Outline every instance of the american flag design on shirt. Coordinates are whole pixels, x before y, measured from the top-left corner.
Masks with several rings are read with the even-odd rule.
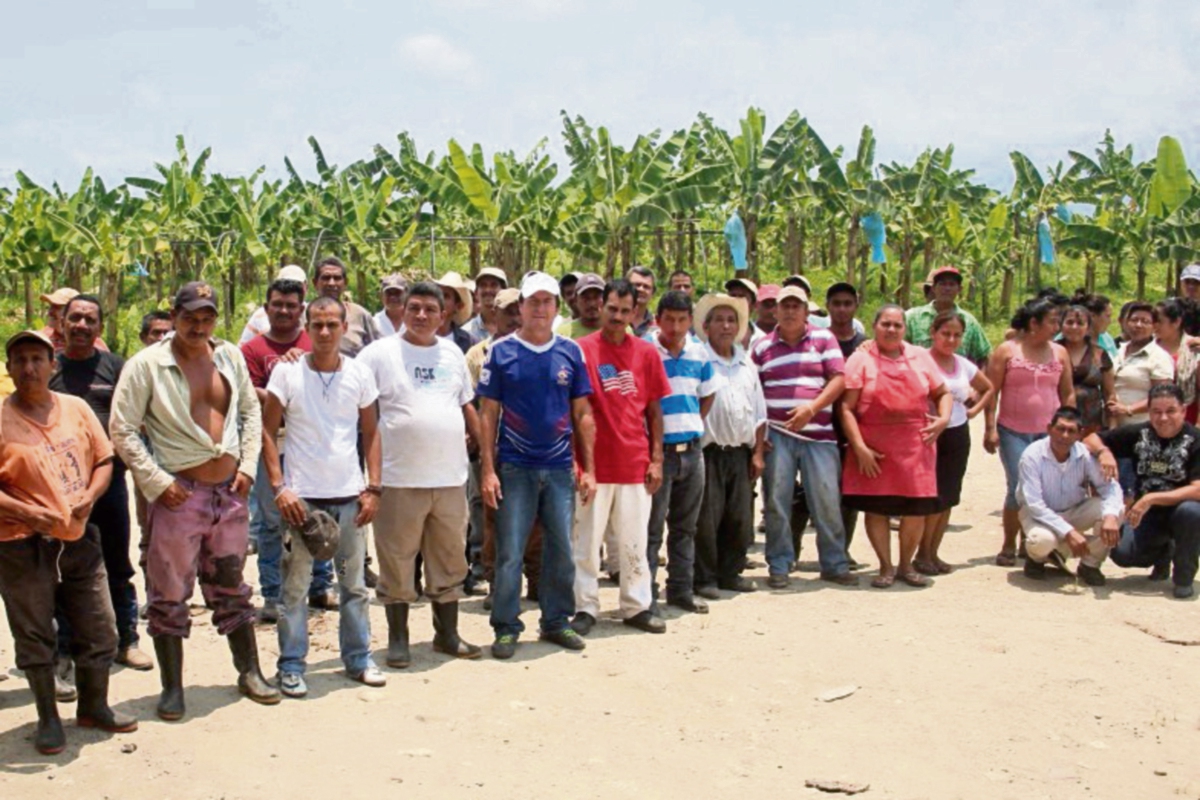
[[[608,392],[616,391],[624,395],[637,395],[637,387],[632,372],[628,370],[619,370],[611,364],[600,364],[597,369],[598,374],[601,380],[602,390]]]

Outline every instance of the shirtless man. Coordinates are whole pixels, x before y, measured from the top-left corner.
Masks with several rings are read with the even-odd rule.
[[[281,693],[264,679],[259,666],[253,624],[255,617],[243,571],[248,535],[247,497],[256,473],[261,444],[261,409],[242,356],[233,344],[211,338],[217,319],[216,292],[207,283],[192,282],[179,289],[172,312],[175,334],[137,353],[127,364],[115,391],[110,428],[114,446],[149,502],[148,519],[150,538],[146,567],[149,600],[148,631],[153,638],[164,688],[156,711],[163,720],[179,720],[185,712],[182,678],[183,640],[190,631],[189,601],[197,577],[218,631],[228,639],[238,673],[238,690],[262,705],[279,703]],[[138,434],[144,428],[151,447],[147,448]]]

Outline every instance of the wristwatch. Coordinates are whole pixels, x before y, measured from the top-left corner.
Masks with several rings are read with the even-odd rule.
[[[377,496],[381,496],[382,492],[382,486],[378,485],[369,485],[365,487],[364,492]]]

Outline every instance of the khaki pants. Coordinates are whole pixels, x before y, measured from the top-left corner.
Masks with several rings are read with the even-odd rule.
[[[1108,555],[1109,547],[1104,544],[1100,535],[1100,527],[1103,517],[1103,504],[1101,499],[1093,497],[1066,511],[1058,512],[1061,516],[1087,539],[1089,553],[1081,558],[1081,564],[1092,567],[1099,567]],[[1044,562],[1055,549],[1067,560],[1072,558],[1073,554],[1064,537],[1060,539],[1057,533],[1035,523],[1022,507],[1019,512],[1020,521],[1026,536],[1026,549],[1029,557],[1040,564]]]
[[[464,595],[463,586],[468,570],[465,554],[466,532],[469,514],[464,486],[439,488],[406,488],[384,487],[374,522],[375,546],[380,568],[376,595],[384,603],[412,603],[418,599],[415,582],[415,561],[419,552],[423,559],[425,574],[424,594],[434,603],[445,603],[460,600]]]
[[[595,498],[585,507],[576,500],[573,552],[575,567],[574,587],[576,611],[586,613],[595,618],[599,616],[599,573],[601,566],[600,550],[602,541],[614,538],[617,543],[609,552],[616,559],[620,576],[620,607],[622,618],[627,619],[651,608],[652,590],[646,548],[652,496],[647,494],[643,484],[598,484]]]

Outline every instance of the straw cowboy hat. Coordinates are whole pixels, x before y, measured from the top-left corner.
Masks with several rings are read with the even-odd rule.
[[[734,309],[738,322],[738,329],[734,342],[739,343],[744,342],[749,323],[749,312],[747,302],[742,298],[736,298],[724,293],[707,293],[695,305],[696,334],[703,342],[707,343],[708,337],[705,325],[711,312],[718,307],[728,307]]]
[[[458,325],[464,325],[473,315],[473,306],[472,293],[466,282],[459,273],[450,270],[435,281],[440,287],[453,290],[458,296],[460,307],[453,321]]]

